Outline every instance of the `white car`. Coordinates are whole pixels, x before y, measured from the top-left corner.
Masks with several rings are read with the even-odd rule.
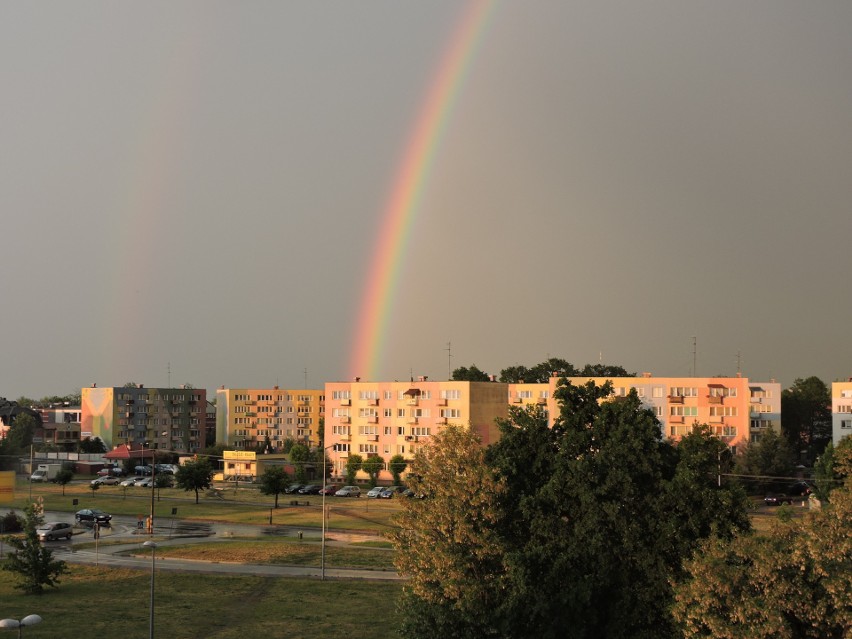
[[[146,488],[152,486],[152,477],[140,477],[142,478],[137,478],[134,482],[133,486],[138,487],[142,487]]]
[[[71,524],[60,522],[49,522],[39,526],[36,530],[37,535],[40,541],[45,541],[56,540],[62,538],[69,540],[71,539],[73,532]]]
[[[372,488],[367,492],[366,496],[369,498],[378,498],[382,492],[386,488],[383,486],[377,486]]]
[[[120,482],[120,486],[127,487],[134,486],[137,479],[136,477],[131,477],[129,478],[124,480]]]
[[[92,480],[90,484],[94,486],[97,485],[117,485],[121,482],[117,477],[111,476],[101,476],[103,477],[98,477]]]
[[[335,496],[342,497],[360,497],[361,491],[358,486],[345,486],[339,490],[335,494]]]

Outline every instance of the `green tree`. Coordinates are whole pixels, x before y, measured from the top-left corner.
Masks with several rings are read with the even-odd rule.
[[[64,468],[57,473],[53,481],[61,486],[62,486],[62,491],[63,497],[65,494],[65,486],[73,480],[74,474],[70,469]]]
[[[290,482],[290,478],[282,466],[267,466],[260,478],[260,492],[265,495],[270,495],[274,496],[274,508],[279,508],[279,495],[284,493]]]
[[[453,371],[451,379],[455,381],[482,382],[486,382],[490,381],[490,376],[475,365],[471,365],[470,368],[464,367],[459,367]]]
[[[401,475],[407,468],[407,462],[402,454],[397,454],[392,456],[389,463],[389,469],[393,477],[393,484],[398,485],[402,484]]]
[[[160,492],[162,488],[171,488],[174,484],[174,478],[172,475],[158,472],[155,476],[152,488],[157,490],[157,500],[160,501]]]
[[[357,454],[352,454],[347,458],[346,469],[346,481],[347,485],[355,485],[357,472],[362,469],[363,460],[362,456]]]
[[[852,487],[848,479],[833,494],[832,502],[798,520],[778,521],[768,534],[738,537],[731,540],[711,539],[685,564],[685,577],[676,583],[673,614],[685,636],[696,637],[767,639],[778,637],[801,638],[811,637],[844,638],[852,633],[852,540]],[[852,468],[852,445],[840,455],[841,470],[848,459]]]
[[[841,440],[836,448],[831,441],[827,446],[814,465],[815,495],[823,503],[830,501],[830,496],[833,490],[842,484],[845,478],[843,460],[852,450],[852,437],[846,437]]]
[[[185,463],[179,467],[175,479],[177,486],[185,491],[194,491],[197,505],[199,502],[199,491],[211,488],[214,470],[207,458],[201,457],[196,460]]]
[[[311,453],[309,448],[302,444],[294,443],[289,452],[289,458],[295,469],[295,478],[297,482],[304,483],[307,477],[306,464],[311,460]]]
[[[781,401],[782,423],[782,430],[792,451],[798,459],[800,454],[804,455],[803,461],[812,461],[820,454],[831,438],[831,399],[829,387],[817,377],[813,376],[803,379],[798,377],[791,387],[782,391]]]
[[[737,457],[737,471],[748,484],[750,492],[770,490],[774,488],[781,489],[789,482],[794,470],[793,454],[786,439],[773,430],[769,430],[762,434],[759,440],[746,445],[743,454]]]
[[[281,447],[281,451],[285,454],[289,454],[296,442],[292,438],[288,437],[282,441]]]
[[[1,569],[18,574],[20,581],[14,587],[28,594],[42,594],[45,586],[57,587],[60,575],[66,570],[65,562],[53,559],[52,551],[44,544],[40,543],[36,530],[44,522],[41,502],[31,502],[24,507],[24,537],[6,537],[5,541],[16,551],[8,554]]]
[[[324,417],[319,417],[318,424],[318,430],[317,428],[318,436],[318,440],[322,449],[324,441],[324,437],[325,421]]]
[[[19,413],[14,416],[14,420],[8,430],[4,442],[6,445],[7,454],[17,454],[29,449],[30,445],[32,444],[35,428],[37,424],[35,417],[28,413]]]
[[[107,452],[104,443],[100,438],[96,437],[93,438],[87,437],[80,442],[79,447],[79,452],[87,454],[98,454]]]
[[[378,475],[384,467],[385,462],[384,458],[379,455],[374,455],[372,456],[368,456],[362,463],[361,469],[368,474],[370,478],[369,482],[371,487],[377,486],[378,480]]]
[[[478,638],[500,636],[492,613],[502,602],[503,551],[494,528],[500,517],[497,499],[504,487],[484,462],[484,451],[476,435],[467,427],[449,425],[418,450],[412,463],[411,487],[416,493],[429,495],[428,499],[410,499],[401,501],[402,509],[395,521],[397,528],[389,535],[396,551],[394,561],[399,571],[409,578],[402,606],[404,619],[402,636],[429,638],[437,636]]]

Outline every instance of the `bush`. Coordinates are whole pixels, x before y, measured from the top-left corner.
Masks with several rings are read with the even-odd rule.
[[[23,523],[16,513],[10,511],[0,519],[0,530],[4,533],[15,533],[23,530]]]

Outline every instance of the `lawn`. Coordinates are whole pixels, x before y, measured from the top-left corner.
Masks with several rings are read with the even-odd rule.
[[[240,639],[247,636],[319,638],[367,636],[376,639],[395,637],[397,622],[396,600],[401,590],[401,584],[383,582],[319,580],[276,577],[234,576],[184,574],[164,571],[155,573],[155,636],[173,639]],[[14,578],[8,573],[0,573],[0,618],[20,618],[36,613],[43,618],[43,623],[24,629],[26,639],[59,639],[75,636],[103,636],[135,638],[148,636],[150,572],[71,565],[58,586],[39,597],[20,595],[12,586]]]

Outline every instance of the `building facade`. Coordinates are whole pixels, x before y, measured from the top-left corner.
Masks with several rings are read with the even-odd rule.
[[[834,382],[831,387],[832,433],[832,441],[835,446],[844,438],[852,434],[852,378],[844,382]]]
[[[195,452],[204,447],[206,436],[206,390],[185,388],[147,388],[141,385],[137,387],[93,387],[81,389],[81,409],[82,431],[91,433],[91,437],[99,437],[109,450],[120,444],[131,444],[144,445],[149,448],[179,452]]]
[[[269,439],[270,452],[279,451],[285,440],[289,439],[312,447],[320,445],[320,426],[325,414],[325,398],[323,390],[289,390],[276,387],[269,389],[229,389],[222,387],[216,391],[216,441],[239,450],[257,449]]]
[[[334,466],[333,476],[343,476],[349,456],[356,453],[364,459],[380,455],[387,464],[394,455],[401,455],[407,460],[412,459],[418,448],[449,423],[471,427],[477,433],[485,446],[493,442],[500,436],[495,419],[508,417],[507,384],[490,382],[430,381],[422,378],[412,382],[344,382],[326,383],[325,390],[327,408],[324,447],[329,449],[327,455]],[[385,470],[379,475],[382,480],[390,479],[390,473]]]
[[[781,432],[781,390],[778,382],[752,382],[741,376],[732,377],[686,378],[653,377],[649,372],[637,377],[605,378],[567,378],[573,385],[582,385],[590,381],[600,386],[608,381],[612,383],[614,397],[624,397],[634,389],[644,405],[653,411],[660,422],[662,437],[675,441],[690,433],[695,423],[705,424],[735,451],[746,443],[759,440],[761,434],[770,429]],[[554,377],[546,384],[509,384],[509,403],[516,405],[538,404],[546,407],[550,420],[559,415],[559,408],[553,396],[559,378]]]
[[[36,408],[41,416],[41,422],[36,428],[33,434],[33,444],[53,446],[61,450],[76,451],[81,441],[87,437],[91,437],[90,433],[85,435],[81,433],[81,407],[75,406],[61,406],[63,407]]]

